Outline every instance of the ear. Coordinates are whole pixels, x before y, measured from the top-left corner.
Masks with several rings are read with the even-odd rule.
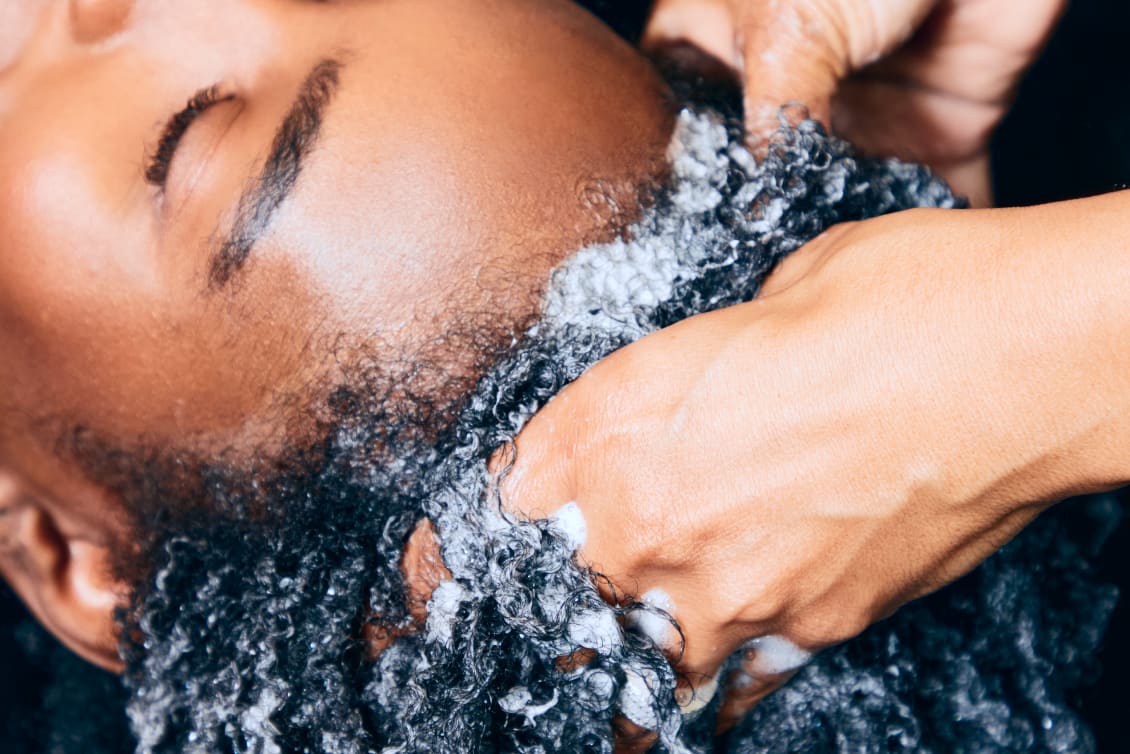
[[[64,506],[49,506],[29,492],[17,477],[0,468],[0,572],[40,622],[71,650],[90,662],[112,672],[120,672],[123,666],[118,656],[116,626],[112,614],[119,604],[124,604],[128,591],[110,577],[110,553],[107,546],[75,532],[81,530],[67,521]]]

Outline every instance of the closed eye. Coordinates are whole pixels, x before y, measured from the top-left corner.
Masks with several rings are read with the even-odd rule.
[[[233,96],[221,96],[217,84],[198,91],[191,97],[182,110],[173,115],[166,124],[156,149],[148,159],[145,174],[146,181],[151,185],[163,191],[166,185],[171,164],[181,140],[193,122],[201,115],[214,105],[233,99]]]

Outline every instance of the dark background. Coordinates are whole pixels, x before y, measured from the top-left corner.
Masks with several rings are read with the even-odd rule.
[[[998,203],[1005,205],[1023,205],[1091,195],[1130,186],[1130,91],[1127,31],[1130,27],[1130,0],[1075,0],[1047,49],[1022,86],[1016,105],[995,138],[993,158]],[[1079,702],[1095,728],[1101,754],[1130,751],[1130,736],[1124,730],[1129,714],[1123,684],[1130,670],[1130,654],[1124,641],[1130,634],[1130,608],[1123,599],[1115,613],[1102,654],[1104,676]],[[20,694],[32,692],[46,676],[44,662],[31,662],[25,651],[44,641],[37,632],[15,631],[25,649],[17,652],[9,621],[20,611],[0,584],[0,622],[4,641],[0,649],[0,716],[5,740],[0,740],[0,751],[7,751],[20,727],[39,727],[40,722]],[[638,33],[648,0],[582,0],[631,39]],[[1127,591],[1130,586],[1130,525],[1122,525],[1107,548],[1101,565],[1107,578]],[[92,723],[80,710],[71,710],[75,736]],[[50,652],[31,652],[45,660]]]

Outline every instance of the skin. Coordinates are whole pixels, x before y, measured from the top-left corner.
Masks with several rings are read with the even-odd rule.
[[[273,432],[272,399],[328,369],[319,336],[345,331],[368,333],[403,350],[454,323],[450,300],[497,314],[499,300],[532,302],[527,286],[507,286],[508,269],[540,280],[555,260],[607,224],[608,210],[578,197],[577,181],[627,187],[639,183],[666,143],[669,121],[657,83],[640,61],[563,4],[409,2],[317,4],[268,1],[177,4],[41,1],[3,8],[0,66],[0,352],[13,355],[0,364],[0,569],[46,625],[85,657],[115,668],[109,613],[124,587],[106,579],[107,549],[128,536],[113,500],[50,451],[52,422],[83,423],[113,437],[189,438],[206,447],[247,447]],[[671,593],[688,640],[680,669],[705,676],[746,637],[775,632],[813,650],[853,634],[902,603],[971,568],[1054,498],[1130,479],[1115,449],[1126,441],[1125,363],[1110,359],[1080,387],[1080,368],[1125,342],[1126,324],[1109,314],[1128,291],[1120,276],[1127,199],[1116,196],[1097,203],[957,219],[916,213],[840,229],[797,254],[757,303],[689,321],[610,358],[555,401],[524,433],[508,498],[519,508],[542,515],[576,499],[595,533],[583,556],[616,581]],[[866,144],[875,128],[836,119],[837,106],[853,102],[842,78],[901,46],[932,5],[891,3],[911,12],[903,24],[858,25],[858,14],[830,15],[803,41],[782,33],[734,34],[780,18],[763,2],[734,0],[713,17],[739,50],[748,104],[798,100]],[[210,288],[208,240],[231,221],[231,205],[262,159],[275,124],[314,63],[336,54],[348,63],[325,133],[298,187],[229,289]],[[143,183],[144,157],[165,121],[196,89],[227,78],[244,98],[209,113],[184,144],[197,163],[231,118],[222,146],[199,172],[177,163],[164,200]],[[928,87],[963,79],[957,66],[910,68],[925,98],[878,86],[881,102],[934,103]],[[427,549],[411,548],[405,570],[417,571],[442,574]],[[669,522],[635,539],[611,538],[644,518]],[[1031,295],[1049,268],[1067,271],[1047,297]],[[981,119],[967,133],[978,151],[996,119]],[[984,279],[990,272],[1000,296],[986,319]],[[1025,64],[1005,55],[1005,92]],[[670,500],[702,499],[709,489],[709,508],[671,507]],[[524,314],[520,304],[504,309],[500,333]],[[734,531],[733,520],[769,521],[758,532]],[[1023,44],[1034,54],[1055,13]],[[820,11],[860,7],[829,2],[795,6]],[[783,679],[750,686],[754,702]],[[883,270],[861,285],[861,268]],[[718,478],[720,458],[736,473]]]
[[[864,152],[927,163],[976,206],[992,205],[988,150],[989,138],[1014,98],[1018,80],[1038,54],[1066,6],[1066,0],[870,0],[806,0],[783,3],[778,0],[658,0],[645,41],[652,46],[677,38],[692,41],[744,77],[748,128],[754,138],[775,126],[779,102],[798,102]]]
[[[55,450],[59,428],[82,426],[110,438],[245,452],[296,420],[275,402],[334,369],[329,340],[343,333],[381,344],[393,360],[473,321],[505,339],[535,310],[537,288],[562,256],[607,233],[619,207],[630,213],[638,188],[658,171],[672,122],[664,88],[645,61],[589,16],[564,0],[399,0],[323,3],[294,0],[208,0],[186,4],[121,0],[4,2],[0,28],[0,349],[0,571],[43,623],[79,654],[111,670],[119,667],[110,614],[127,589],[107,576],[110,549],[130,541],[118,502]],[[232,227],[238,196],[258,175],[276,129],[314,66],[328,58],[340,61],[340,82],[298,181],[243,266],[225,286],[208,279],[217,239]],[[173,160],[164,192],[146,184],[144,172],[167,120],[199,89],[215,84],[232,99],[207,110],[189,127]],[[451,372],[469,372],[474,365],[451,353]]]
[[[642,592],[658,587],[694,610],[676,611],[688,639],[679,667],[698,684],[750,636],[778,635],[814,651],[848,639],[915,598],[936,590],[975,567],[1053,502],[1075,494],[1109,489],[1130,482],[1127,336],[1130,325],[1123,303],[1130,292],[1130,193],[1029,208],[949,212],[917,210],[835,228],[786,259],[754,302],[686,320],[611,355],[559,395],[523,432],[505,496],[530,513],[550,512],[567,499],[581,506],[591,533],[582,555],[597,568]],[[936,159],[939,170],[974,165],[948,174],[971,191],[988,180],[981,156],[1025,65],[1033,59],[1064,4],[1052,0],[1018,6],[1008,0],[895,1],[809,0],[783,5],[769,0],[666,0],[655,10],[650,40],[694,39],[742,72],[752,140],[759,141],[759,105],[789,98],[882,153]],[[789,677],[756,677],[728,699],[722,722],[732,721]],[[645,529],[628,541],[618,533],[635,520],[666,521],[672,530]]]

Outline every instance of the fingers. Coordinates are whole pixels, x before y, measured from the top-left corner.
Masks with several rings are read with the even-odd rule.
[[[780,636],[767,636],[749,641],[744,648],[740,665],[725,681],[724,697],[717,721],[717,730],[720,734],[731,728],[765,698],[785,684],[806,664],[812,659],[813,653],[805,650]]]
[[[425,518],[420,520],[407,541],[401,560],[400,566],[407,588],[407,608],[413,624],[407,628],[395,628],[383,625],[378,620],[363,622],[360,633],[362,641],[366,643],[368,659],[374,660],[398,638],[422,630],[427,620],[427,605],[433,593],[440,583],[451,579],[452,575],[443,562],[438,537],[430,520]]]
[[[784,685],[795,675],[796,671],[765,677],[739,670],[734,672],[727,681],[726,690],[716,723],[716,730],[720,735],[731,729],[758,704],[769,695]]]
[[[682,41],[693,43],[742,75],[747,131],[754,137],[768,136],[777,129],[779,111],[784,104],[802,104],[814,118],[827,122],[831,97],[839,80],[846,74],[848,66],[846,40],[836,13],[825,10],[836,7],[838,3],[816,2],[779,3],[772,0],[658,0],[644,35],[644,47],[654,49],[663,42]]]
[[[498,448],[488,461],[488,471],[497,478],[503,507],[529,518],[545,518],[554,515],[561,507],[575,499],[572,469],[575,454],[572,439],[574,433],[571,429],[572,391],[567,387],[536,415],[522,431],[517,439]]]
[[[819,11],[822,3],[754,3],[742,2],[735,17],[734,42],[741,65],[745,109],[746,129],[752,140],[770,135],[778,128],[781,106],[798,104],[806,108],[808,116],[829,126],[832,96],[839,82],[849,71],[844,34],[834,16]]]
[[[650,750],[658,739],[657,734],[641,726],[622,716],[618,716],[613,719],[614,751],[618,754],[641,754]]]
[[[431,521],[425,517],[418,523],[405,546],[401,562],[401,568],[408,590],[408,607],[410,615],[417,624],[423,625],[427,616],[427,604],[436,588],[443,582],[452,579],[452,574],[443,562],[438,537]]]
[[[658,0],[654,6],[640,45],[646,50],[654,50],[670,43],[689,42],[735,70],[740,70],[742,63],[734,45],[734,28],[730,0]]]
[[[720,734],[730,729],[766,697],[787,683],[812,655],[799,651],[791,656],[796,659],[785,669],[779,668],[780,658],[766,657],[766,651],[757,646],[758,640],[753,640],[743,651],[741,665],[723,679],[721,670],[711,675],[694,677],[681,671],[676,692],[676,700],[685,719],[691,719],[708,706],[722,693],[722,700],[716,721],[716,731]],[[657,741],[657,734],[620,715],[613,722],[616,754],[633,754],[646,751]],[[776,637],[768,637],[771,642]]]
[[[676,699],[684,716],[691,718],[712,703],[720,693],[722,698],[716,721],[716,732],[723,733],[730,729],[766,697],[783,686],[815,655],[778,634],[753,639],[745,643],[741,650],[741,659],[737,668],[723,677],[721,668],[712,674],[685,672],[685,664],[679,663],[679,684],[676,690]],[[617,752],[633,752],[645,750],[655,740],[653,734],[625,719],[616,724]]]

